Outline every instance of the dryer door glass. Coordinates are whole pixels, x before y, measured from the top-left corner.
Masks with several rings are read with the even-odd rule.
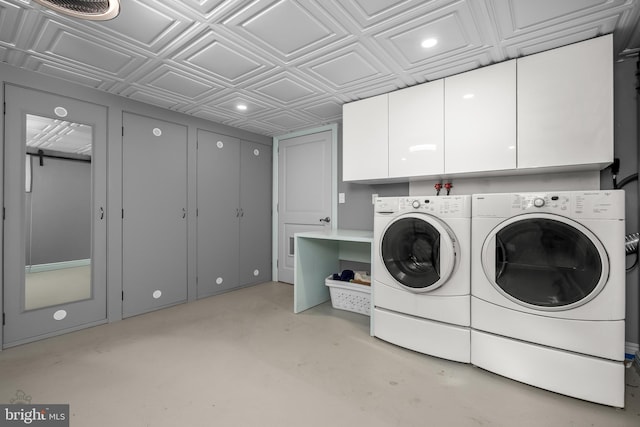
[[[391,224],[383,235],[381,248],[383,261],[389,273],[400,283],[410,288],[419,289],[427,288],[437,283],[441,279],[440,264],[440,248],[441,234],[435,227],[421,219],[413,218],[403,218]]]
[[[496,233],[495,284],[517,301],[536,306],[549,308],[567,306],[592,297],[601,280],[603,262],[598,250],[590,238],[579,230],[563,222],[545,218],[531,218],[509,224]]]

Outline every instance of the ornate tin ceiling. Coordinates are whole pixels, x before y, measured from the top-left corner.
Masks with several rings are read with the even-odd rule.
[[[154,105],[262,134],[272,136],[341,121],[341,104],[605,34],[614,33],[615,53],[621,57],[636,54],[640,45],[640,1],[632,0],[321,0],[122,0],[120,14],[110,21],[85,21],[61,15],[29,0],[0,0],[0,60],[9,64]],[[427,49],[420,45],[426,38],[437,38],[437,45]]]

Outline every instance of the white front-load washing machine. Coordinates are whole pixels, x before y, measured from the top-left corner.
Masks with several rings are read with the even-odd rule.
[[[373,316],[373,334],[378,338],[415,351],[455,361],[470,363],[470,257],[471,196],[412,196],[408,197],[382,197],[376,199],[374,214],[374,241],[375,253],[372,270],[374,311]]]
[[[624,245],[624,191],[551,192],[507,194],[473,194],[472,217],[472,234],[471,363],[482,368],[531,385],[581,399],[618,407],[624,407],[625,262]]]

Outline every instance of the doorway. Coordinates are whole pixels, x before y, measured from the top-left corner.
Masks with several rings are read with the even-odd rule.
[[[274,158],[274,201],[273,274],[274,280],[290,283],[294,281],[295,232],[318,231],[337,228],[337,144],[338,132],[336,124],[294,133],[274,138],[274,149],[278,153]]]

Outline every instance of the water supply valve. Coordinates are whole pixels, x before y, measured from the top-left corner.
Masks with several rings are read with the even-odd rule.
[[[450,182],[444,184],[444,188],[445,188],[447,192],[446,194],[449,195],[451,190],[452,187],[453,189],[453,184]]]

